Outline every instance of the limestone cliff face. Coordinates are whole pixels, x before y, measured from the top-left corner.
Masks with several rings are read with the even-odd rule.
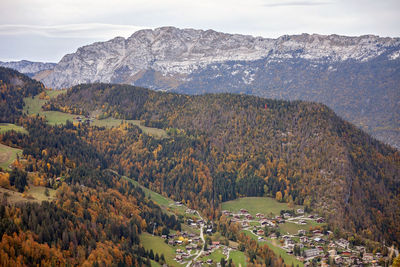
[[[173,75],[177,79],[184,82],[188,75],[213,63],[221,63],[229,61],[253,61],[266,58],[273,62],[295,58],[300,58],[315,61],[327,61],[334,62],[352,59],[363,62],[375,58],[390,49],[397,48],[390,56],[394,58],[399,57],[400,45],[400,38],[382,38],[375,36],[349,37],[334,35],[327,36],[306,34],[289,36],[283,36],[277,39],[270,39],[243,35],[222,33],[211,30],[178,29],[173,27],[163,27],[152,30],[141,30],[136,32],[129,38],[118,37],[106,42],[99,42],[79,48],[76,53],[65,55],[57,65],[52,73],[42,80],[46,85],[57,88],[68,87],[81,83],[94,82],[131,83],[141,76],[140,72],[152,70],[164,76]]]
[[[25,74],[29,74],[33,75],[39,72],[46,70],[50,70],[54,68],[56,64],[55,63],[51,63],[33,62],[25,60],[20,60],[22,61],[8,62],[0,62],[0,66],[14,69],[20,72]]]

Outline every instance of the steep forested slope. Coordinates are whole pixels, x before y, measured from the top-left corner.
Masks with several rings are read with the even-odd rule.
[[[13,120],[25,127],[29,134],[12,131],[8,131],[0,134],[0,143],[23,148],[23,159],[17,158],[10,173],[0,169],[0,186],[12,190],[3,195],[0,207],[0,266],[30,266],[34,265],[47,266],[90,266],[95,265],[108,266],[112,264],[122,266],[150,266],[149,253],[141,246],[139,236],[144,231],[153,231],[153,227],[146,222],[156,223],[161,228],[180,230],[180,223],[174,215],[168,215],[157,205],[147,198],[141,189],[107,170],[107,166],[102,153],[81,138],[88,132],[86,128],[77,127],[68,122],[65,126],[48,126],[43,118],[22,116],[23,97],[32,96],[42,91],[43,85],[17,72],[0,67],[2,98],[2,118],[7,121]],[[40,204],[29,202],[29,196],[25,196],[27,200],[16,205],[10,204],[8,200],[17,190],[22,192],[32,185],[31,180],[57,190],[56,200],[50,203],[45,201]]]
[[[317,102],[325,104],[331,108],[339,115],[380,140],[400,148],[400,134],[399,130],[400,112],[398,103],[400,96],[400,59],[390,60],[388,53],[368,61],[361,62],[354,60],[348,60],[340,62],[319,61],[315,62],[301,58],[274,60],[268,58],[250,62],[236,61],[227,62],[223,64],[212,64],[206,68],[195,71],[186,82],[173,90],[179,93],[189,93],[193,94],[225,92],[250,94],[268,98],[290,100],[300,100]],[[135,82],[136,85],[147,86],[151,81]]]
[[[95,84],[75,86],[65,94],[49,104],[45,108],[74,112],[95,112],[104,117],[111,116],[127,119],[141,119],[149,126],[167,129],[171,138],[156,140],[144,135],[135,135],[129,132],[93,132],[85,140],[104,153],[107,162],[122,172],[140,181],[156,191],[163,192],[176,199],[184,200],[190,205],[201,208],[214,216],[219,203],[242,195],[253,196],[266,194],[272,196],[283,195],[283,201],[301,203],[323,212],[334,227],[342,227],[376,240],[400,241],[400,229],[397,223],[400,217],[399,193],[400,183],[400,159],[398,151],[384,145],[338,117],[324,105],[312,103],[270,100],[254,97],[228,94],[191,96],[155,92],[133,86]]]
[[[14,119],[21,115],[21,110],[24,104],[23,99],[25,97],[32,96],[36,95],[44,89],[43,84],[31,79],[24,75],[14,70],[8,69],[9,68],[0,67],[0,122],[13,122]]]

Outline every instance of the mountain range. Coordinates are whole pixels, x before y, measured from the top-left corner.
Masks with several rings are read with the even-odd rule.
[[[150,259],[175,265],[172,257],[155,257],[152,248],[160,255],[155,243],[148,246],[143,238],[152,234],[164,244],[163,235],[184,229],[188,214],[186,208],[178,207],[182,202],[209,220],[228,245],[230,240],[237,242],[248,258],[248,262],[260,265],[287,266],[287,260],[274,255],[269,244],[263,247],[242,232],[239,225],[221,215],[221,203],[242,197],[269,196],[280,202],[286,202],[289,209],[304,204],[304,212],[322,215],[327,224],[309,226],[310,235],[315,229],[326,234],[326,238],[344,238],[355,247],[361,245],[368,251],[388,254],[387,244],[398,246],[400,238],[399,172],[400,159],[398,150],[383,144],[338,116],[326,105],[301,101],[274,100],[253,96],[226,93],[190,95],[156,91],[130,85],[95,83],[74,86],[67,91],[46,90],[43,84],[8,68],[0,67],[0,86],[2,90],[0,105],[4,132],[0,134],[2,149],[20,149],[21,153],[9,168],[0,172],[0,184],[4,193],[0,207],[1,266],[16,266],[17,261],[29,265],[58,265],[109,266],[116,262],[120,266],[151,266]],[[138,183],[161,194],[153,198],[168,197],[174,200],[163,209],[145,194]],[[45,201],[41,204],[28,203],[35,198],[28,193],[35,188],[44,190]],[[13,206],[16,190],[26,196],[27,202]],[[52,125],[44,112],[68,119]],[[35,106],[41,107],[39,111],[32,111]],[[390,256],[382,260],[390,262]],[[156,131],[162,135],[152,135]]]
[[[333,109],[336,113],[377,138],[397,148],[400,148],[400,38],[383,38],[371,35],[355,37],[311,34],[287,35],[274,39],[235,34],[229,34],[208,30],[180,29],[172,27],[164,27],[151,30],[139,30],[128,38],[118,37],[106,42],[99,42],[79,48],[75,53],[65,55],[52,71],[41,72],[35,77],[49,87],[62,88],[84,83],[100,82],[130,84],[165,91],[172,91],[188,94],[218,93],[224,92],[248,94],[271,98],[289,100],[303,100],[324,103]]]
[[[31,77],[36,75],[40,72],[48,70],[53,70],[56,65],[56,63],[52,63],[34,62],[26,60],[20,60],[22,61],[1,62],[0,60],[0,66],[3,67],[10,68],[14,69]]]

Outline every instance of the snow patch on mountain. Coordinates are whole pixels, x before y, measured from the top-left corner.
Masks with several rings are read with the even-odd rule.
[[[333,62],[351,59],[362,61],[367,61],[380,55],[392,47],[400,46],[400,38],[382,38],[372,35],[356,37],[350,37],[335,35],[328,36],[315,34],[287,35],[274,39],[235,34],[229,34],[208,30],[180,29],[172,27],[164,27],[151,30],[139,30],[127,39],[120,37],[115,38],[106,42],[99,42],[79,48],[76,53],[64,56],[50,75],[42,80],[48,86],[59,88],[87,82],[105,82],[132,83],[136,74],[144,70],[153,70],[164,75],[168,74],[185,76],[215,63],[221,63],[229,61],[252,61],[267,58],[271,61],[279,61],[283,59],[300,58],[316,61],[328,61]],[[250,78],[247,82],[251,82]]]

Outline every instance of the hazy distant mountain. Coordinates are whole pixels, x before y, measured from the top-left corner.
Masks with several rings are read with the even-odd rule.
[[[400,148],[400,108],[398,104],[400,100],[400,38],[382,38],[370,35],[355,37],[332,35],[327,36],[314,34],[284,36],[274,39],[216,32],[211,30],[178,29],[171,27],[164,27],[153,30],[143,30],[136,32],[129,38],[118,37],[106,42],[100,42],[79,48],[76,53],[66,55],[48,75],[43,75],[42,81],[48,86],[58,88],[67,87],[81,83],[96,82],[127,83],[151,88],[157,90],[172,90],[182,93],[198,94],[216,92],[228,92],[252,94],[266,97],[284,99],[298,99],[325,103],[332,108],[340,115],[380,139]]]
[[[1,62],[0,60],[0,66],[14,69],[22,73],[27,74],[30,76],[33,76],[39,72],[46,70],[50,70],[54,68],[56,65],[56,63],[51,63],[33,62],[25,60],[20,60],[22,61],[6,62]]]

